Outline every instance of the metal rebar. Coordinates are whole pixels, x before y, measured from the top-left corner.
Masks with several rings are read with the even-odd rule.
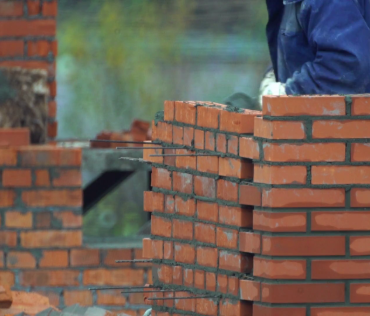
[[[174,290],[154,290],[152,291],[131,291],[133,292],[127,291],[122,291],[120,292],[124,294],[141,293],[151,293],[168,292],[183,292],[185,291],[176,290],[178,291]]]
[[[146,149],[182,149],[184,148],[174,147],[116,147],[116,149],[141,149],[139,150]]]
[[[118,143],[135,144],[156,144],[150,141],[145,142],[133,141],[117,141],[113,140],[93,139],[94,140],[89,140],[89,142],[112,143]]]
[[[117,260],[114,262],[119,263],[135,263],[148,262],[152,262],[152,259],[138,259],[134,260]]]
[[[187,297],[175,297],[159,298],[148,298],[148,300],[168,300],[185,299],[189,299],[206,298],[215,298],[218,296],[212,295],[205,295],[203,296]]]
[[[119,287],[106,287],[94,288],[90,288],[88,289],[92,291],[103,290],[113,290],[118,289],[116,290],[122,289],[120,290],[137,289],[142,289],[149,288],[147,289],[154,288],[158,288],[160,287],[150,286],[131,286],[133,287],[125,286],[121,286]]]
[[[177,157],[200,156],[220,156],[220,154],[155,154],[153,155],[149,155],[149,157]]]

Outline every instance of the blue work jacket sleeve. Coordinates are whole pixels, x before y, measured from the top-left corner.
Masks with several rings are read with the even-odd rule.
[[[303,0],[299,20],[309,42],[309,46],[314,50],[315,59],[304,64],[300,70],[295,72],[286,82],[286,90],[288,95],[320,94],[347,94],[364,93],[370,82],[370,30],[361,12],[356,0]]]

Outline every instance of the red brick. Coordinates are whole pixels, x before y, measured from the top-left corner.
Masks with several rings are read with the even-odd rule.
[[[165,213],[174,213],[175,211],[175,200],[173,196],[166,195],[165,198]]]
[[[52,184],[53,182],[53,186],[58,187],[81,187],[82,185],[82,178],[81,171],[79,170],[70,170],[64,169],[62,170],[56,170],[55,169]]]
[[[67,306],[78,304],[81,306],[89,306],[93,305],[93,296],[91,291],[87,290],[65,290],[64,293],[64,301]]]
[[[144,192],[144,211],[149,212],[164,212],[164,194],[151,191],[146,191],[148,192]]]
[[[186,221],[174,219],[172,220],[173,226],[173,237],[179,239],[192,240],[193,238],[193,222],[189,221]]]
[[[195,251],[194,246],[187,244],[185,244],[175,243],[175,261],[178,262],[192,264],[196,263],[195,262]]]
[[[186,174],[177,172],[173,172],[173,190],[176,191],[187,194],[192,194],[193,192],[193,176],[190,174]]]
[[[217,259],[217,249],[215,248],[202,247],[198,247],[197,250],[197,263],[200,265],[208,267],[212,267],[216,268],[218,260]]]
[[[216,273],[206,272],[206,289],[209,291],[216,291]]]
[[[4,252],[2,251],[0,251],[0,268],[3,268],[4,266]]]
[[[196,312],[203,315],[212,316],[217,316],[218,305],[216,300],[211,298],[200,298],[195,301],[196,303]]]
[[[82,163],[82,153],[81,149],[60,148],[56,147],[39,146],[30,146],[28,147],[24,147],[19,149],[20,156],[21,166],[44,167],[49,166],[76,166],[80,167]]]
[[[11,166],[15,166],[17,163],[17,154],[16,150],[12,148],[6,149],[1,149],[0,147],[0,165],[3,166],[7,166],[5,165]]]
[[[350,250],[351,256],[365,256],[370,255],[370,236],[351,236],[350,239]]]
[[[10,40],[8,41],[1,41],[0,44],[0,57],[10,57],[23,56],[24,52],[24,41]],[[1,8],[0,9],[0,17],[1,15]],[[1,3],[0,2],[0,7],[1,7]]]
[[[183,270],[184,282],[183,280],[184,286],[190,287],[193,287],[194,283],[194,270],[192,269],[185,269]]]
[[[239,235],[239,251],[243,252],[252,253],[258,254],[261,253],[261,236],[259,233],[247,232],[240,232]]]
[[[260,277],[265,279],[276,280],[282,279],[287,280],[306,280],[306,260],[271,260],[262,258],[254,257],[253,268],[253,275],[256,277]]]
[[[370,272],[369,268],[370,260],[312,260],[312,270],[311,274],[313,280],[320,280],[324,279],[328,280],[361,279],[366,279],[370,278]]]
[[[324,315],[333,316],[337,315],[346,316],[355,316],[368,315],[370,312],[370,307],[347,307],[341,306],[339,307],[311,307],[311,316],[320,316]],[[303,316],[306,315],[305,313]]]
[[[9,207],[14,205],[15,197],[15,192],[13,191],[4,190],[0,190],[0,207]]]
[[[341,162],[345,161],[345,143],[325,143],[303,144],[289,144],[269,143],[265,143],[263,147],[264,149],[264,157],[265,161],[286,162]]]
[[[57,82],[54,80],[48,83],[49,91],[51,97],[55,98],[57,94]],[[53,130],[53,132],[50,132],[50,129],[48,134],[50,138],[51,137],[50,134],[56,134],[53,137],[56,137],[57,133],[58,123],[54,121],[55,122],[49,123],[49,128],[52,128]],[[51,126],[53,127],[50,127]]]
[[[355,116],[360,115],[370,115],[370,98],[367,96],[352,96],[352,108],[351,115]]]
[[[219,175],[222,176],[231,177],[235,177],[241,179],[253,179],[253,165],[252,163],[242,159],[226,158],[219,158]]]
[[[27,252],[23,252],[10,251],[7,255],[7,268],[10,269],[21,269],[30,268],[28,269],[36,268],[36,260],[34,256],[31,253]]]
[[[53,214],[54,218],[60,221],[63,227],[68,228],[78,228],[82,227],[82,216],[79,212],[75,213],[71,211],[66,211],[64,212],[53,212]]]
[[[172,235],[172,224],[170,219],[165,218],[156,216],[152,216],[151,221],[151,234],[154,235],[165,237],[171,237]]]
[[[20,232],[21,243],[22,247],[29,248],[38,248],[61,247],[69,248],[72,247],[77,247],[82,245],[82,231],[32,231],[28,232]]]
[[[285,96],[265,96],[263,99],[263,109],[262,114],[265,116],[338,116],[346,114],[346,105],[344,96],[309,96],[311,97],[303,96],[299,97]]]
[[[239,316],[250,316],[254,315],[253,312],[253,306],[250,302],[236,301],[228,299],[224,299],[224,300],[220,302],[219,307],[220,308],[219,315],[222,316],[228,316],[232,315]]]
[[[0,271],[0,282],[2,285],[6,285],[8,287],[13,287],[15,283],[15,279],[14,272],[8,271]]]
[[[3,143],[8,144],[8,145],[17,147],[22,146],[28,146],[30,143],[30,130],[27,128],[0,128],[0,142]],[[1,32],[1,20],[0,22],[0,34]]]
[[[254,136],[263,138],[268,139],[295,139],[302,140],[306,138],[305,128],[303,122],[283,121],[272,121],[266,120],[261,117],[256,117],[254,123]]]
[[[175,101],[175,117],[176,121],[183,123],[194,125],[196,124],[196,115],[197,109],[194,104],[187,103],[179,101]]]
[[[200,219],[213,222],[218,222],[218,204],[216,203],[204,202],[199,200],[198,202],[197,200],[197,215],[198,219]]]
[[[253,264],[253,260],[251,256],[245,254],[228,252],[229,251],[224,250],[220,250],[219,253],[219,269],[232,271],[242,273],[249,273],[252,269]]]
[[[238,240],[239,234],[238,230],[231,229],[219,227],[217,227],[217,247],[219,247],[231,249],[237,249],[238,247]]]
[[[20,272],[19,277],[19,282],[21,286],[42,287],[52,287],[75,286],[79,286],[80,284],[78,278],[81,272],[73,270],[67,270],[32,270]]]
[[[122,306],[126,305],[127,299],[122,295],[120,290],[108,290],[103,291],[97,291],[97,303],[98,305],[113,306]]]
[[[183,268],[180,266],[173,266],[173,283],[177,285],[182,285],[183,283]]]
[[[343,184],[370,184],[370,166],[312,166],[312,184],[319,184],[317,185],[326,184],[336,185]]]
[[[154,187],[162,188],[167,190],[171,190],[172,188],[172,177],[171,179],[172,174],[171,172],[165,169],[161,169],[152,167],[152,176],[151,185]]]
[[[153,259],[163,259],[164,251],[164,242],[161,240],[152,240],[152,251],[151,251]]]
[[[176,214],[188,216],[194,216],[195,212],[195,202],[193,199],[183,200],[181,197],[177,196],[175,198],[175,206],[174,211]]]
[[[338,139],[338,138],[342,139],[369,138],[370,136],[370,120],[355,120],[337,121],[331,120],[329,121],[314,121],[312,128],[312,137],[315,139],[331,139],[333,138]]]
[[[6,0],[0,2],[0,17],[18,17],[23,15],[23,3],[22,1]]]
[[[173,126],[173,142],[174,144],[183,145],[184,141],[183,139],[184,137],[184,129],[183,127]]]
[[[143,242],[142,255],[143,259],[152,259],[152,240],[149,238],[143,238]],[[132,258],[128,259],[131,260],[131,259]]]
[[[352,189],[350,194],[351,198],[351,207],[369,207],[370,205],[370,194],[369,196],[370,191],[369,189],[355,188],[353,189]]]
[[[355,144],[351,144],[351,161],[354,162],[369,162],[370,160],[370,144],[364,143],[365,144],[357,143]]]
[[[229,136],[227,142],[227,151],[229,154],[238,155],[239,142],[239,138],[236,136]]]
[[[228,152],[227,151],[227,139],[225,134],[217,134],[216,139],[217,143],[216,144],[216,151],[224,153]]]
[[[244,110],[243,113],[239,113],[226,111],[222,111],[220,117],[220,131],[232,132],[240,134],[252,134],[254,129],[254,118],[262,113],[258,111]]]
[[[26,212],[26,213],[14,211],[9,211],[5,213],[5,226],[9,228],[32,228],[33,224],[32,219],[32,212]]]
[[[294,189],[274,188],[272,189],[264,189],[262,195],[262,206],[265,207],[284,208],[307,207],[345,207],[345,189]]]
[[[40,0],[27,0],[28,14],[29,16],[38,15],[41,13],[41,7]]]
[[[34,60],[2,60],[4,61],[0,61],[0,67],[20,67],[26,69],[41,69],[47,71],[49,77],[53,77],[55,76],[56,66],[55,62],[44,61]],[[4,27],[5,27],[5,30],[8,26],[7,23],[10,23],[12,20],[10,22],[6,21],[0,21],[0,37],[3,36],[7,36],[5,35],[1,35]],[[18,20],[13,20],[18,24],[19,22]],[[47,21],[49,20],[44,20]],[[12,27],[14,26],[13,24]]]
[[[354,284],[350,284],[350,302],[353,303],[370,303],[370,284],[368,283],[356,283]]]
[[[238,202],[238,195],[239,185],[236,183],[221,179],[217,181],[217,198],[223,200],[234,202]]]
[[[194,287],[198,288],[199,289],[204,289],[205,287],[205,271],[199,270],[194,270]]]
[[[3,171],[2,178],[2,182],[4,187],[27,187],[31,186],[32,181],[31,176],[31,170],[24,169],[10,170],[12,169],[7,169]]]
[[[34,56],[47,57],[51,51],[51,44],[49,41],[43,40],[39,40],[37,41],[29,41],[27,42],[28,50],[28,56]]]
[[[175,103],[174,101],[170,101],[166,100],[164,103],[164,120],[167,121],[173,121],[175,117]]]
[[[212,107],[201,106],[197,107],[197,125],[205,128],[218,129],[219,125],[219,118],[221,110],[218,108]]]
[[[299,213],[299,212],[292,213],[282,212],[270,212],[260,211],[254,210],[253,215],[253,229],[258,230],[272,232],[305,232],[307,227],[307,214],[304,212]]]
[[[219,168],[219,158],[216,156],[198,156],[197,159],[197,170],[201,172],[216,174],[218,174]]]
[[[25,204],[31,207],[40,207],[57,206],[82,207],[82,190],[39,190],[37,191],[26,191],[22,192],[22,199]]]
[[[302,316],[306,316],[306,307],[279,307],[265,306],[254,304],[253,307],[253,316]]]
[[[50,185],[50,178],[49,171],[47,170],[36,170],[35,173],[36,180],[35,181],[35,185],[38,186],[45,187],[49,187]]]
[[[172,124],[168,124],[163,122],[158,122],[156,126],[157,134],[158,139],[166,143],[172,143],[173,139],[173,128]]]
[[[260,286],[261,286],[260,282],[256,281],[248,280],[240,280],[240,298],[241,300],[254,301],[260,301],[261,297],[260,296]]]
[[[345,255],[345,236],[328,236],[324,237],[318,236],[310,236],[308,237],[302,236],[282,237],[262,236],[262,255],[275,256],[338,256]]]
[[[228,277],[225,275],[218,274],[217,277],[217,292],[221,292],[226,294],[227,292],[228,281]]]
[[[47,291],[39,291],[35,292],[43,296],[46,296],[49,300],[50,305],[55,306],[59,306],[60,304],[60,294],[57,289],[57,291],[45,290]]]
[[[253,185],[239,185],[239,204],[243,205],[256,206],[261,206],[262,200],[262,189],[252,184]]]
[[[370,221],[370,212],[362,211],[364,212],[357,212],[353,211],[347,212],[336,212],[312,212],[312,222],[311,226],[312,231],[366,231],[370,230],[370,226],[366,224]]]
[[[0,246],[4,246],[15,247],[17,244],[17,232],[9,231],[0,231]]]
[[[42,15],[45,16],[51,16],[56,17],[57,15],[57,1],[55,0],[47,2],[45,1],[43,2],[42,11]]]
[[[84,270],[83,275],[83,285],[116,286],[142,286],[144,283],[144,270],[132,269],[101,269],[94,269]]]
[[[39,213],[35,213],[34,216],[35,228],[51,228],[52,218],[52,213],[50,212],[37,212]]]
[[[259,159],[260,155],[259,146],[257,141],[256,141],[251,137],[240,137],[239,140],[239,155],[244,158],[255,159],[255,160]]]
[[[253,210],[248,208],[237,207],[233,207],[220,205],[219,208],[219,223],[223,224],[236,226],[241,227],[252,227],[252,224]]]
[[[163,153],[163,149],[161,149],[160,145],[156,145],[151,143],[152,142],[145,142],[143,146],[143,160],[148,162],[162,164],[164,163],[164,158],[166,158],[162,156],[158,157],[151,157],[154,155],[162,155]]]
[[[95,266],[100,264],[100,253],[98,249],[72,249],[71,251],[70,258],[71,266],[75,267],[88,266]]]
[[[176,309],[183,310],[190,312],[196,311],[195,310],[195,301],[197,301],[200,299],[194,300],[196,299],[178,299],[180,300],[175,300],[175,305]],[[175,297],[189,297],[192,295],[188,292],[175,292]]]
[[[207,131],[205,133],[205,148],[206,150],[215,151],[215,145],[216,141],[215,134],[211,132]]]
[[[56,32],[56,20],[4,20],[0,22],[0,37],[15,37],[36,36],[55,36]]]
[[[157,270],[158,278],[160,282],[164,283],[169,284],[173,282],[173,267],[171,266],[165,265],[161,265]]]
[[[204,149],[205,147],[205,132],[201,130],[197,130],[196,128],[194,135],[194,147],[198,149]]]
[[[216,196],[216,180],[211,178],[203,177],[199,176],[195,176],[194,179],[194,191],[195,195],[200,196],[211,198],[215,198]]]
[[[240,297],[239,296],[239,284],[240,280],[236,277],[228,277],[228,293],[232,295]]]
[[[206,243],[215,244],[216,242],[216,229],[215,225],[200,223],[195,223],[194,230],[195,228],[195,238],[197,241]]]
[[[55,118],[57,114],[57,108],[56,101],[49,101],[48,106],[48,117],[53,118]]]
[[[184,145],[186,146],[193,147],[194,145],[194,128],[190,127],[184,127]]]
[[[49,251],[43,251],[39,263],[40,268],[56,268],[60,267],[61,268],[65,268],[69,266],[68,251],[66,250],[51,250]]]
[[[254,166],[254,182],[259,183],[270,184],[274,185],[287,184],[306,184],[307,178],[307,168],[304,166],[276,166],[256,164]]]
[[[262,302],[273,303],[337,303],[345,301],[345,287],[344,283],[332,284],[328,283],[312,284],[268,284],[262,283]]]
[[[195,156],[177,156],[176,159],[176,167],[178,168],[187,169],[191,169],[196,170],[197,166],[197,157]],[[196,152],[185,150],[187,149],[179,149],[181,150],[176,150],[176,154],[179,155],[194,155],[195,153]]]

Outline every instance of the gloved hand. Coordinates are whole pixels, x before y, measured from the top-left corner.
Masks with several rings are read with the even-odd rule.
[[[271,70],[271,71],[267,73],[264,79],[261,84],[260,89],[260,93],[259,100],[261,107],[262,105],[263,96],[270,95],[286,95],[286,93],[285,84],[279,83],[281,82],[276,82],[276,78],[273,70]]]

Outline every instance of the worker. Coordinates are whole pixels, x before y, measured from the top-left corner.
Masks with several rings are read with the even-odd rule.
[[[267,37],[272,65],[261,84],[259,102],[261,106],[263,95],[310,95],[357,94],[370,93],[370,0],[266,0],[269,19],[267,27]],[[243,103],[245,108],[254,109],[255,103],[249,101]],[[235,105],[235,95],[225,101]],[[242,99],[238,98],[240,105]]]

